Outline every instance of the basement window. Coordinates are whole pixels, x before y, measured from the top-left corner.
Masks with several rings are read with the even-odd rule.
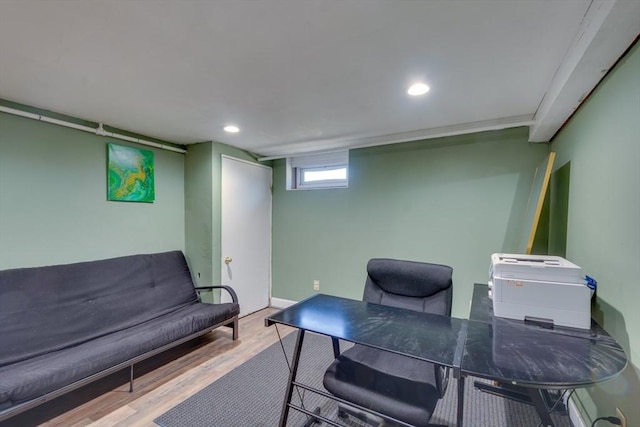
[[[348,187],[348,150],[339,152],[287,158],[287,190],[302,189],[313,189],[344,188]]]

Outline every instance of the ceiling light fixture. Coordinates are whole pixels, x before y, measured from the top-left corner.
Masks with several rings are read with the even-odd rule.
[[[423,83],[416,83],[409,87],[409,88],[407,92],[409,95],[416,96],[422,95],[428,92],[429,92],[430,88],[429,86]]]
[[[223,128],[226,132],[231,133],[237,133],[241,130],[236,126],[232,125],[227,125]]]

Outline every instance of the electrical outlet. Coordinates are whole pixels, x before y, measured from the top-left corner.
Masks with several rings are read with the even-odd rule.
[[[320,281],[318,280],[313,280],[313,288],[315,291],[319,291],[320,289]]]
[[[620,409],[621,408],[616,408],[616,416],[620,419],[621,423],[620,426],[623,427],[627,427],[626,417],[624,415]]]

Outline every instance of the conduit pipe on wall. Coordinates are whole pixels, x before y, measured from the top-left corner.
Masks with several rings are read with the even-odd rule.
[[[95,128],[61,120],[37,114],[24,111],[3,106],[0,106],[0,112],[11,114],[36,120],[54,124],[79,130],[95,134],[101,136],[109,137],[123,140],[139,144],[184,154],[188,152],[186,150],[167,145],[141,139],[104,130],[102,122],[99,124],[98,128]]]

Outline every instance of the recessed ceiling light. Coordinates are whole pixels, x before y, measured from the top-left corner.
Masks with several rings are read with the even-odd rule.
[[[241,130],[236,126],[232,125],[231,125],[224,126],[224,130],[229,133],[237,133]]]
[[[409,87],[409,88],[407,92],[409,95],[416,96],[422,95],[426,93],[430,90],[429,86],[423,83],[416,83]]]

